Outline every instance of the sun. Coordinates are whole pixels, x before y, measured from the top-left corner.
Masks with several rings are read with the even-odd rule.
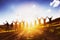
[[[20,6],[14,11],[16,14],[17,19],[20,21],[21,20],[28,21],[28,23],[29,23],[35,19],[35,15],[37,14],[35,6],[36,8],[36,5],[34,4],[27,5],[29,4],[21,6]]]
[[[33,35],[36,35],[36,33],[41,34],[43,32],[38,29],[38,24],[36,24],[34,22],[36,20],[37,21],[37,18],[40,18],[42,15],[45,16],[45,15],[42,14],[46,12],[44,11],[45,9],[42,8],[42,7],[36,4],[24,4],[17,7],[14,11],[13,13],[15,16],[17,20],[21,22],[21,21],[24,21],[25,23],[24,27],[22,27],[22,29],[24,32],[23,32],[25,36],[33,36]],[[50,12],[50,10],[47,11]],[[21,24],[23,26],[23,24]],[[18,31],[21,32],[19,31],[20,29]],[[43,12],[44,11],[44,12]],[[38,22],[37,22],[38,23]],[[41,27],[40,28],[41,28]],[[39,32],[40,31],[40,32]],[[41,32],[41,33],[40,33]]]

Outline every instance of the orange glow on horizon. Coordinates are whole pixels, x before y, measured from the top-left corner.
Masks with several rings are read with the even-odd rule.
[[[19,22],[17,21],[13,23],[13,25],[16,31],[17,29],[18,32],[23,31],[23,33],[21,35],[24,33],[24,36],[27,37],[34,37],[34,35],[42,34],[44,32],[41,30],[40,29],[44,28],[44,24],[42,24],[40,19],[36,19],[38,20],[34,20],[33,24],[31,21],[30,23],[23,21]]]

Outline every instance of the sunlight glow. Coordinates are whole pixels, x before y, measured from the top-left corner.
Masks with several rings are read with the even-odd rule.
[[[14,5],[11,5],[11,9],[8,10],[12,10],[9,12],[10,14],[7,14],[8,16],[6,16],[6,18],[3,18],[6,19],[10,24],[12,21],[15,21],[18,20],[19,22],[21,22],[21,20],[24,20],[25,21],[28,22],[28,25],[30,22],[33,22],[38,17],[38,18],[45,17],[48,15],[49,16],[48,14],[52,11],[50,9],[46,9],[43,7],[42,6],[39,6],[39,4],[36,3],[29,3],[28,5],[27,3],[21,5],[18,5],[16,7]],[[0,21],[0,23],[2,23],[2,21]],[[8,12],[7,12],[8,13]],[[47,15],[46,14],[47,14]],[[2,19],[3,20],[3,19]],[[33,23],[32,24],[33,24]]]
[[[19,6],[15,9],[14,10],[16,11],[13,12],[14,16],[15,14],[18,20],[19,21],[23,20],[27,22],[28,22],[28,25],[31,21],[32,23],[37,17],[41,17],[43,15],[44,17],[43,13],[45,12],[42,11],[46,10],[37,4],[24,4],[20,6]],[[50,11],[50,10],[49,9],[49,11]],[[41,14],[41,15],[40,16],[40,14]]]

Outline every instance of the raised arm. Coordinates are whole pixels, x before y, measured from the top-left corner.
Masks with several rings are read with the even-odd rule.
[[[52,15],[51,17],[47,17],[48,19],[52,18]]]

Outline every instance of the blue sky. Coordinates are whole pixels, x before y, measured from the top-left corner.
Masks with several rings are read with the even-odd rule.
[[[29,10],[29,7],[32,5],[32,7],[36,7],[35,10],[32,13],[34,16],[39,17],[43,16],[43,17],[49,16],[50,17],[50,16],[53,16],[54,18],[59,17],[60,14],[60,9],[59,8],[60,8],[60,0],[54,1],[54,0],[0,0],[0,23],[4,22],[5,20],[12,21],[16,15],[15,16],[16,12],[15,11],[17,11],[17,15],[19,10],[18,11],[16,10],[19,7],[22,10],[21,7],[24,8],[23,10],[26,9],[26,7],[28,7],[29,12],[34,9]],[[37,12],[39,12],[41,6],[42,9],[41,10],[43,11],[42,13],[37,13],[35,15],[33,14],[34,12],[35,11],[38,10]],[[47,11],[48,13],[43,13],[44,11]],[[23,17],[25,17],[24,15],[22,15]],[[25,12],[25,11],[22,11],[22,12]],[[30,18],[30,15],[29,15],[29,18]],[[19,13],[22,14],[22,13]],[[39,7],[39,8],[38,8]],[[14,11],[14,12],[13,11]],[[27,12],[26,12],[27,13]],[[50,13],[49,13],[50,12]],[[15,14],[14,14],[15,13]],[[25,13],[24,13],[25,14]],[[49,14],[48,14],[49,13]],[[27,15],[27,14],[26,14]],[[21,15],[20,15],[21,16]],[[27,17],[26,17],[27,18]]]
[[[50,8],[53,8],[49,6],[51,5],[49,5],[51,1],[52,2],[54,0],[0,0],[0,11],[6,11],[9,7],[9,6],[13,4],[14,5],[21,4],[26,2],[27,3],[31,2],[35,2],[42,6]],[[58,7],[52,9],[59,9],[60,4]]]

